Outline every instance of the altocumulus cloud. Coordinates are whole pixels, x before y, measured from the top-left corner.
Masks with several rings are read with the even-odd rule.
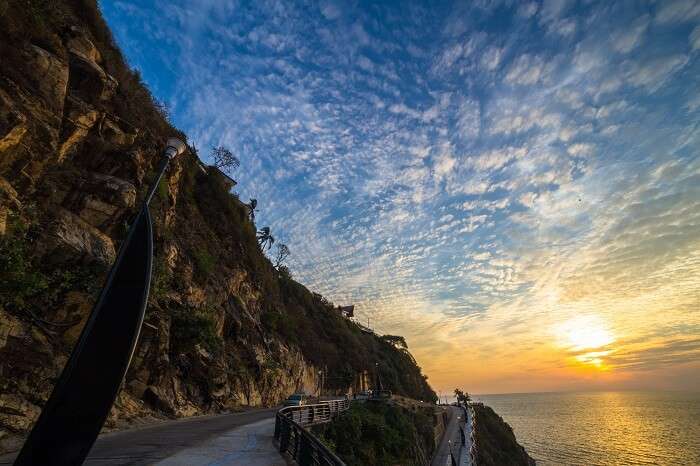
[[[699,10],[695,2],[497,2],[435,6],[431,3],[369,4],[325,1],[320,3],[150,0],[146,2],[105,1],[102,6],[120,44],[157,95],[171,106],[174,121],[202,148],[220,144],[230,146],[243,161],[238,177],[241,198],[256,197],[262,207],[258,224],[270,225],[278,238],[292,247],[292,271],[300,281],[341,303],[357,303],[359,315],[371,315],[378,330],[403,334],[438,388],[472,381],[476,390],[545,388],[554,367],[562,370],[562,359],[546,351],[551,329],[575,315],[595,315],[608,323],[620,347],[604,356],[612,374],[660,370],[670,364],[689,368],[698,358],[700,282],[700,109]],[[491,361],[502,369],[497,377],[477,369]],[[471,358],[464,356],[464,348],[476,341],[481,345]],[[532,385],[523,375],[534,368]]]

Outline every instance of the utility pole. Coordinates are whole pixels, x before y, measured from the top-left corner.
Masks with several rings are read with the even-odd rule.
[[[138,339],[147,304],[152,272],[153,243],[151,218],[148,205],[171,160],[186,151],[185,143],[172,137],[156,170],[155,177],[121,247],[96,304],[93,308],[69,359],[40,415],[15,461],[14,466],[50,466],[81,465],[92,447],[111,409],[129,365]]]

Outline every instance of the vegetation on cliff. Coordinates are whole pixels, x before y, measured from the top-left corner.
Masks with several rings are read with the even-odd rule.
[[[0,1],[0,234],[2,261],[0,320],[0,428],[15,433],[26,432],[37,415],[80,332],[109,265],[149,183],[167,136],[182,135],[167,121],[165,109],[151,95],[114,44],[94,0],[39,1]],[[293,280],[284,266],[277,270],[260,249],[248,206],[230,193],[228,181],[215,169],[202,166],[193,150],[175,161],[151,205],[155,236],[155,274],[142,336],[110,421],[147,414],[190,415],[243,405],[274,405],[295,389],[315,390],[319,370],[325,370],[326,387],[342,391],[352,385],[358,373],[378,367],[386,389],[418,399],[435,400],[435,396],[409,352],[366,332],[336,312],[331,303]]]
[[[325,426],[318,428],[320,437],[348,466],[413,465],[424,465],[429,461],[435,448],[434,437],[434,407],[410,409],[394,404],[379,402],[368,402],[366,403],[354,403],[348,411]]]
[[[534,466],[535,462],[522,446],[518,444],[511,426],[489,407],[479,403],[473,403],[476,421],[477,464],[485,466]]]

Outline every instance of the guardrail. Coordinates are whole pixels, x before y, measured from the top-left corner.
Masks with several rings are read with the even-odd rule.
[[[470,436],[471,440],[471,444],[469,453],[471,461],[471,466],[477,466],[477,453],[476,430],[476,418],[474,410],[470,401],[465,409],[469,411],[468,415],[470,420],[471,428]]]
[[[349,399],[324,401],[315,404],[282,408],[277,412],[274,435],[275,439],[279,442],[279,449],[282,454],[286,453],[301,466],[345,466],[344,462],[337,457],[331,450],[304,428],[308,426],[316,425],[328,422],[341,413],[349,408]]]

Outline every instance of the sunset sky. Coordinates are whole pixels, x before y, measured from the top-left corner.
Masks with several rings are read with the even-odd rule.
[[[204,156],[212,145],[226,144],[241,160],[236,189],[242,200],[259,199],[258,227],[269,225],[275,237],[291,248],[290,267],[295,278],[338,304],[355,304],[360,319],[382,333],[403,334],[434,389],[446,392],[458,386],[475,393],[637,388],[696,389],[700,386],[700,3],[690,0],[643,2],[549,1],[401,2],[389,3],[195,0],[181,1],[104,1],[100,2],[117,41],[157,98],[169,104],[173,122],[186,132]]]

